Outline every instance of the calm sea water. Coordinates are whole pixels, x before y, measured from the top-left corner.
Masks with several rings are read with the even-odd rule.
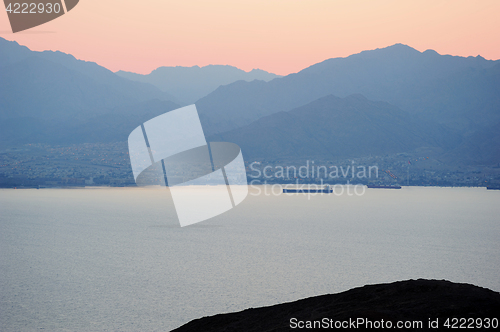
[[[284,302],[321,294],[338,292],[369,284],[420,278],[447,279],[452,281],[470,283],[500,291],[500,191],[488,191],[483,188],[410,188],[398,190],[370,189],[362,196],[332,195],[314,196],[250,196],[238,207],[209,221],[183,228],[178,227],[175,211],[167,190],[130,188],[13,190],[0,190],[0,331],[35,330],[64,331],[166,331],[203,316]]]

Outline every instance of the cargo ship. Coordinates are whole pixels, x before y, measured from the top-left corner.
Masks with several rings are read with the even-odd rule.
[[[380,189],[399,189],[403,188],[401,186],[391,185],[367,185],[367,188]]]
[[[314,189],[310,188],[306,189],[300,188],[291,188],[289,189],[285,188],[283,189],[283,193],[332,193],[333,191],[333,189],[328,185],[326,185],[326,186],[322,188],[317,188],[316,185]]]
[[[489,186],[488,185],[487,190],[500,190],[500,187],[494,186],[496,187]]]

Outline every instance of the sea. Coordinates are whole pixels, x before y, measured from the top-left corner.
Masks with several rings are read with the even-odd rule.
[[[336,293],[365,285],[421,278],[467,283],[500,291],[500,191],[478,188],[404,187],[400,189],[367,189],[362,192],[313,195],[302,194],[284,195],[268,186],[252,188],[247,198],[232,210],[206,221],[180,228],[169,189],[163,188],[0,189],[0,331],[168,331],[201,317],[287,302],[318,295]]]

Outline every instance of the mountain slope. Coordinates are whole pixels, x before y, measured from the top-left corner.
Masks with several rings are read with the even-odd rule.
[[[461,143],[460,137],[448,131],[439,125],[419,120],[396,107],[385,102],[370,101],[361,95],[354,95],[342,98],[330,95],[288,112],[280,112],[260,119],[251,124],[225,133],[212,135],[208,140],[215,141],[225,141],[237,143],[249,159],[302,158],[316,158],[329,159],[378,155],[411,151],[421,147],[432,147],[449,150]]]
[[[13,146],[30,143],[46,143],[56,145],[62,145],[84,143],[102,143],[126,141],[131,131],[144,122],[159,115],[179,107],[176,103],[168,101],[161,101],[156,99],[117,107],[99,115],[77,121],[73,119],[55,122],[48,119],[36,117],[23,117],[11,118],[0,121],[0,147]]]
[[[419,52],[405,45],[395,45],[387,48],[364,52],[345,58],[330,59],[305,69],[301,72],[267,82],[260,80],[248,82],[242,80],[223,86],[196,102],[205,133],[213,141],[228,141],[238,143],[249,158],[326,158],[349,157],[407,152],[423,147],[439,151],[448,163],[488,164],[500,162],[498,128],[500,119],[500,63],[480,58],[442,56],[433,51]],[[0,145],[9,146],[27,143],[44,143],[59,144],[93,142],[109,142],[125,140],[130,131],[148,119],[178,107],[168,94],[149,84],[129,81],[94,63],[77,60],[73,56],[59,52],[32,52],[27,48],[0,38]],[[229,77],[240,70],[226,66],[209,66],[193,70],[194,76],[187,75],[183,82],[187,84],[202,71],[206,74],[227,71]],[[362,91],[370,100],[358,95],[349,96]],[[371,100],[386,100],[390,102],[376,102]],[[187,68],[176,68],[183,72]]]
[[[359,93],[372,100],[384,100],[404,110],[430,120],[453,125],[460,130],[468,130],[471,118],[474,125],[498,119],[500,76],[498,72],[499,61],[490,61],[480,57],[459,57],[440,55],[433,51],[420,52],[408,46],[397,44],[386,48],[363,52],[344,58],[329,59],[293,74],[267,82],[237,82],[220,88],[197,102],[197,106],[210,134],[224,132],[250,123],[264,116],[298,107],[329,94],[344,97],[352,94]],[[478,112],[482,113],[481,120],[470,115]],[[484,89],[478,87],[490,87]]]
[[[169,95],[151,85],[132,81],[119,77],[110,71],[93,63],[76,60],[73,56],[58,52],[33,52],[26,48],[0,38],[0,144],[4,146],[28,143],[42,143],[64,144],[71,142],[93,142],[100,139],[104,141],[126,140],[120,127],[133,129],[147,119],[144,115],[160,114],[179,106],[175,103],[169,100]],[[95,128],[103,128],[103,132],[96,135]],[[148,103],[157,105],[153,113]],[[127,110],[132,104],[134,109],[132,113]]]
[[[27,47],[19,45],[17,42],[10,41],[0,38],[0,68],[18,63],[29,58],[34,57],[50,61],[55,64],[60,65],[70,70],[86,76],[99,84],[113,86],[115,90],[120,92],[123,96],[131,98],[135,100],[142,101],[157,98],[163,100],[170,100],[176,102],[175,98],[166,92],[161,91],[150,84],[135,82],[119,77],[111,71],[92,62],[77,60],[74,56],[57,51],[56,52],[50,51],[38,52],[29,50]]]
[[[143,75],[129,72],[121,71],[115,73],[122,77],[135,81],[153,84],[161,90],[170,92],[180,100],[186,104],[190,104],[194,103],[199,99],[214,91],[219,86],[229,84],[239,80],[248,81],[258,80],[269,81],[280,76],[258,69],[254,69],[250,72],[246,72],[233,66],[223,65],[210,65],[202,67],[197,66],[189,67],[183,67],[179,66],[173,67],[162,67],[158,68],[147,75]]]

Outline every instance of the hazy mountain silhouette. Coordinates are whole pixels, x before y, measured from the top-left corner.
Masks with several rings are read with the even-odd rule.
[[[420,52],[408,46],[397,44],[386,48],[366,51],[343,58],[336,58],[327,60],[290,75],[270,81],[237,82],[224,86],[198,101],[197,105],[207,130],[211,134],[231,130],[250,123],[264,116],[301,106],[329,94],[341,97],[359,93],[372,100],[384,100],[408,112],[429,120],[437,121],[466,132],[472,127],[500,121],[499,107],[500,103],[500,62],[487,60],[481,57],[462,57],[441,55],[431,50]]]
[[[208,140],[215,141],[227,141],[237,143],[249,159],[281,159],[315,158],[328,159],[369,156],[412,151],[422,147],[433,147],[449,151],[461,143],[461,137],[452,133],[441,125],[421,120],[386,102],[371,101],[358,94],[342,98],[329,95],[290,111],[277,113],[260,119],[246,126],[225,133],[212,135]]]
[[[156,99],[117,107],[99,115],[79,120],[71,119],[64,121],[57,121],[36,117],[21,117],[5,119],[0,121],[0,147],[31,143],[46,143],[56,145],[62,145],[84,143],[101,143],[126,141],[131,131],[144,122],[152,118],[179,107],[179,105],[169,101],[161,101]]]
[[[464,135],[461,144],[454,149],[445,153],[442,157],[443,160],[451,164],[452,163],[460,162],[464,164],[475,165],[490,165],[495,164],[500,165],[500,122],[486,127],[484,127],[472,133]]]
[[[119,77],[112,72],[94,63],[77,60],[72,56],[59,52],[34,52],[23,46],[19,46],[16,42],[10,42],[0,38],[0,141],[3,145],[44,142],[65,143],[68,135],[63,134],[67,131],[79,138],[78,142],[86,142],[93,139],[86,137],[82,130],[87,123],[93,122],[99,127],[97,119],[113,119],[122,123],[128,119],[133,128],[139,124],[133,119],[140,118],[140,114],[149,112],[147,107],[142,106],[145,102],[156,100],[164,105],[163,113],[179,106],[169,100],[174,98],[151,85],[132,81]],[[102,139],[125,140],[126,136],[122,136],[112,122],[107,122],[108,131],[99,135]],[[125,109],[136,103],[133,117],[128,114],[120,114],[120,110]]]
[[[112,86],[112,90],[126,97],[124,104],[130,99],[147,100],[157,98],[161,100],[168,100],[177,102],[173,96],[148,84],[136,82],[131,82],[118,76],[111,71],[95,63],[81,60],[77,60],[74,56],[57,51],[56,52],[50,51],[38,52],[29,50],[27,47],[19,45],[17,42],[6,40],[0,37],[0,68],[7,67],[33,57],[50,61],[65,68],[83,75],[102,85]],[[8,81],[2,78],[3,82]],[[24,79],[20,77],[17,79]]]
[[[186,105],[194,103],[199,99],[207,95],[212,92],[221,85],[226,85],[240,80],[247,81],[260,80],[265,81],[269,81],[280,76],[258,69],[247,72],[232,66],[226,65],[210,65],[202,67],[197,66],[189,67],[184,67],[180,66],[172,67],[160,67],[153,71],[147,75],[143,75],[119,70],[116,74],[122,77],[135,81],[153,84],[161,90],[169,92]]]
[[[246,73],[234,67],[223,66],[159,68],[143,79],[159,79],[170,77],[161,84],[179,83],[180,90],[194,95],[211,86],[223,84],[222,80],[233,80],[240,74],[244,79],[222,86],[196,102],[205,133],[211,139],[238,143],[248,158],[272,158],[277,156],[302,159],[317,156],[332,158],[407,152],[423,147],[441,150],[443,159],[449,162],[460,161],[471,164],[488,164],[500,162],[500,62],[486,60],[478,56],[465,58],[440,55],[433,51],[419,52],[405,45],[398,44],[387,48],[363,52],[344,58],[329,59],[293,74],[266,82],[262,80],[243,81],[261,75],[270,80],[273,74],[256,71]],[[124,78],[94,63],[76,60],[73,56],[59,52],[34,52],[23,46],[0,38],[0,146],[42,142],[54,144],[124,141],[132,130],[146,120],[180,106],[173,96],[148,83],[136,82]],[[196,81],[192,93],[186,89]]]

